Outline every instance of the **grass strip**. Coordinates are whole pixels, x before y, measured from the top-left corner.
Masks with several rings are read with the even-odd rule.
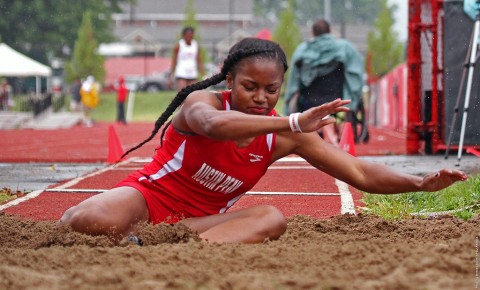
[[[0,204],[2,204],[15,198],[23,196],[28,193],[24,192],[11,190],[10,188],[4,187],[0,189]]]
[[[471,218],[480,211],[480,175],[478,176],[470,176],[467,181],[457,183],[446,189],[436,192],[424,192],[408,193],[396,195],[383,195],[364,193],[362,201],[365,205],[364,210],[387,219],[402,219],[411,218],[413,215],[418,216],[430,216],[444,212],[466,220]]]

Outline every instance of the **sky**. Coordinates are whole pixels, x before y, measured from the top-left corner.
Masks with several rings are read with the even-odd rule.
[[[407,24],[408,22],[408,0],[388,0],[389,5],[390,4],[396,4],[398,8],[394,15],[395,23],[394,29],[396,30],[399,35],[399,40],[402,41],[406,41],[408,34]]]

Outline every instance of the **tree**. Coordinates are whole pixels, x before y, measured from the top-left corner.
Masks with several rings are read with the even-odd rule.
[[[94,36],[91,18],[91,11],[86,11],[83,16],[82,22],[78,31],[78,37],[75,42],[73,56],[70,62],[66,63],[67,80],[72,81],[76,79],[80,79],[85,78],[90,75],[94,76],[96,80],[103,84],[105,74],[104,65],[104,58],[96,52],[98,47],[97,42]]]
[[[19,1],[5,0],[0,0],[0,10],[3,14],[0,18],[0,34],[3,42],[25,54],[44,63],[48,63],[50,56],[62,57],[68,55],[75,42],[77,29],[80,25],[83,13],[88,10],[92,11],[92,21],[98,40],[102,42],[107,42],[114,39],[112,32],[112,13],[120,12],[122,3],[133,3],[134,0],[106,0],[102,1],[94,0],[70,1],[38,0]]]
[[[374,22],[374,30],[369,33],[367,38],[368,46],[368,52],[371,57],[371,77],[380,77],[388,72],[397,65],[404,61],[403,45],[398,40],[398,33],[393,28],[394,23],[393,14],[397,6],[393,5],[391,8],[387,4],[387,0],[382,0],[380,13]]]
[[[289,0],[287,3],[287,7],[280,13],[278,26],[275,29],[273,36],[273,40],[281,46],[285,53],[287,57],[289,63],[290,63],[290,59],[295,49],[300,43],[302,40],[300,28],[296,21],[296,16],[294,11],[295,7],[295,0]]]

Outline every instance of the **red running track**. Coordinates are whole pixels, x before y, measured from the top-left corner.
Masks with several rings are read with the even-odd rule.
[[[236,203],[230,210],[235,210],[258,204],[267,204],[276,206],[288,217],[300,214],[323,219],[347,212],[353,213],[357,207],[361,205],[361,194],[353,188],[314,168],[299,158],[291,157],[275,162],[256,186]],[[111,124],[101,123],[92,128],[78,127],[59,130],[23,130],[1,131],[0,145],[3,151],[0,157],[0,162],[106,162],[108,151],[108,128]],[[89,197],[112,187],[132,171],[142,167],[154,152],[160,136],[156,138],[135,152],[125,161],[115,166],[108,166],[101,170],[52,186],[46,190],[32,193],[23,198],[0,206],[0,211],[36,220],[57,220],[65,210]],[[405,135],[394,131],[371,128],[371,136],[369,144],[356,144],[357,155],[376,155],[405,154]],[[152,124],[130,124],[126,126],[113,125],[122,145],[125,150],[133,146],[150,134],[152,128]]]

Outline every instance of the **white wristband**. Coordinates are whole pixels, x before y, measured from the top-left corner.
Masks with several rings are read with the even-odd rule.
[[[289,124],[292,131],[292,132],[297,133],[302,133],[302,131],[299,125],[298,118],[301,113],[297,112],[298,113],[293,113],[289,115]]]

